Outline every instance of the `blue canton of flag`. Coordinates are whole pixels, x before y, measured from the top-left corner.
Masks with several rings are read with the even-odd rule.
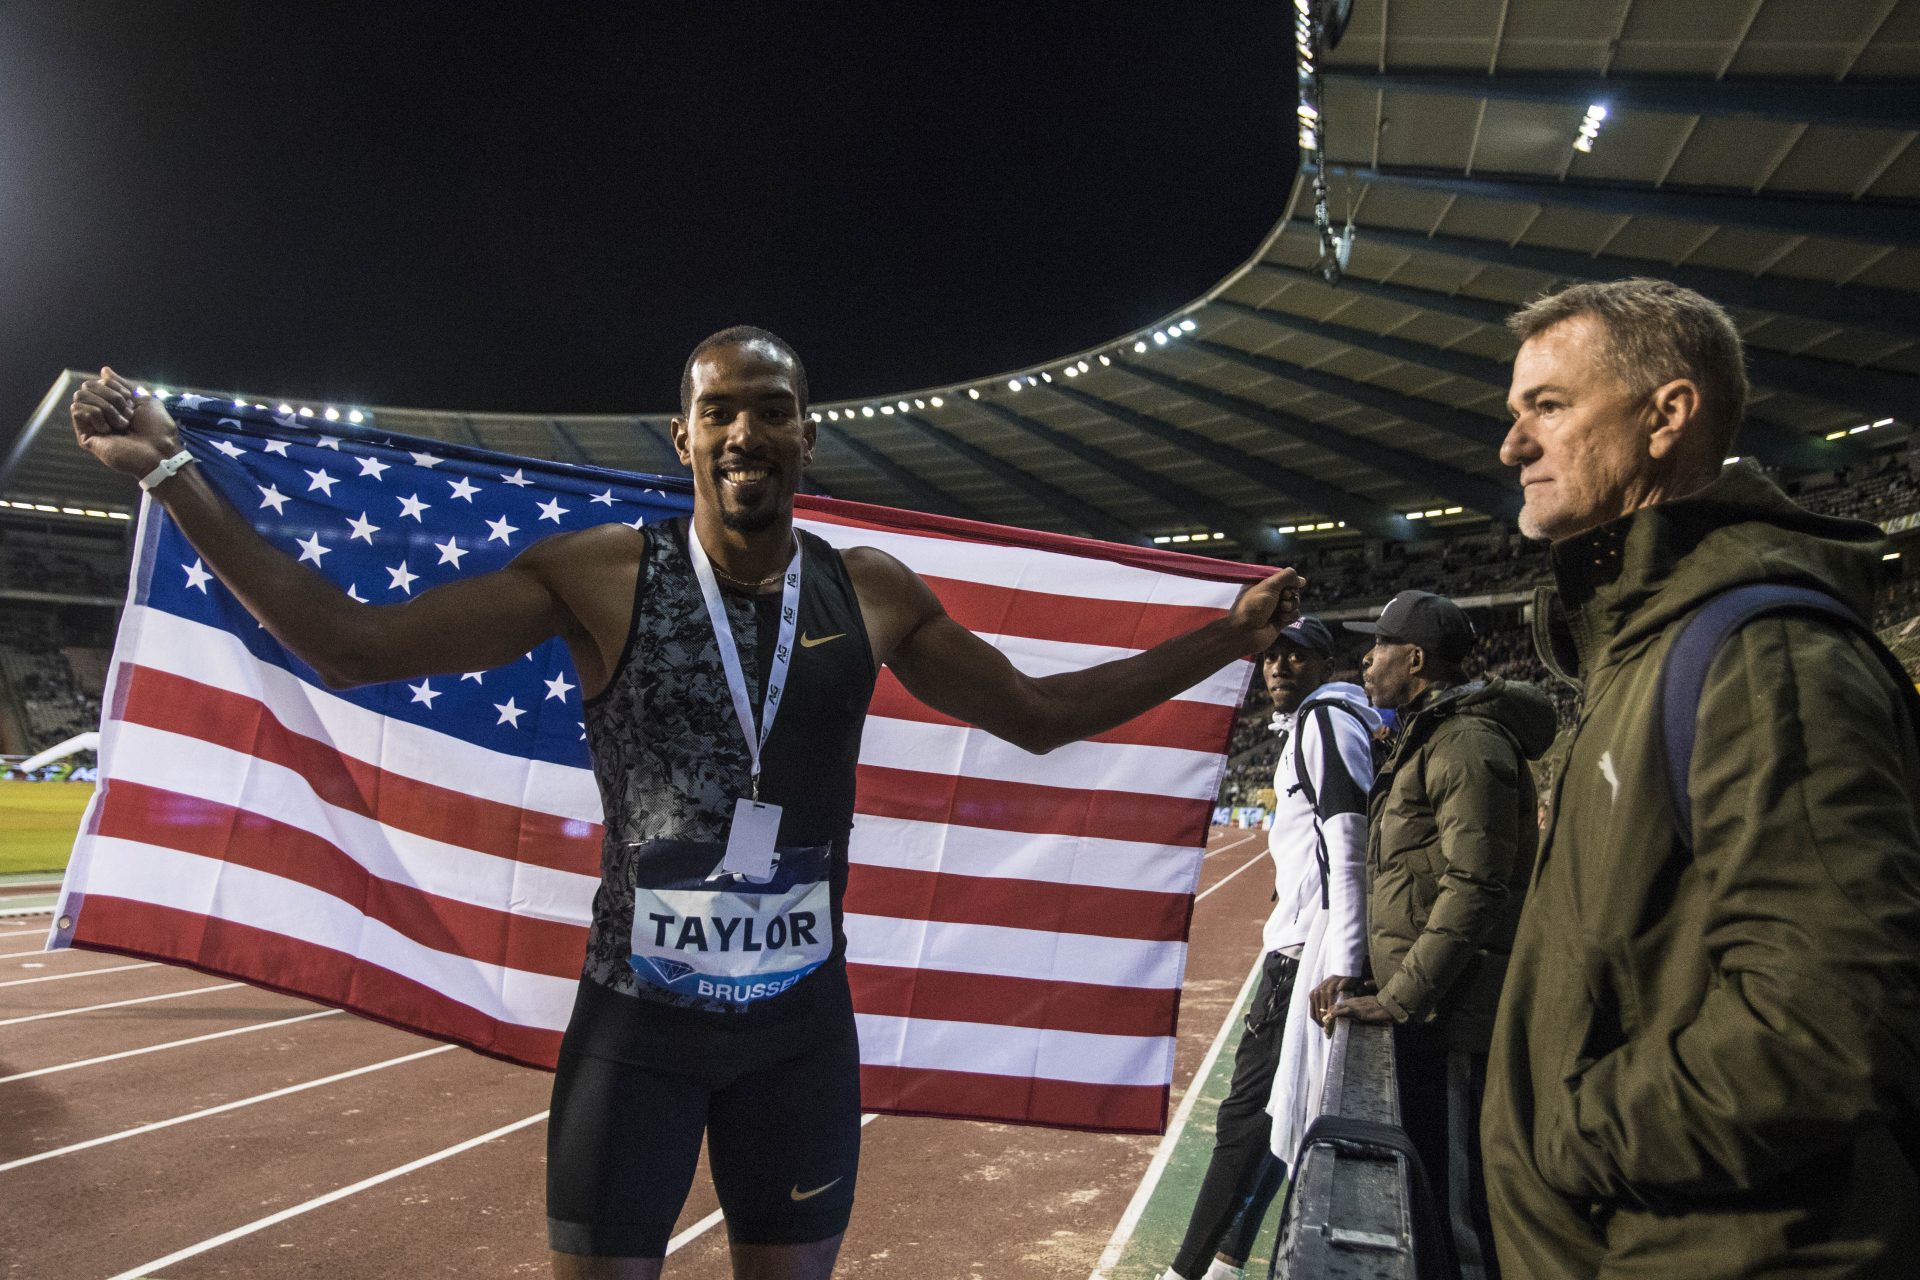
[[[214,487],[272,543],[368,605],[397,605],[439,585],[499,569],[540,538],[616,521],[636,528],[691,511],[690,483],[682,478],[640,476],[524,459],[361,428],[323,432],[295,417],[184,394],[170,405],[184,441]],[[565,645],[558,638],[499,668],[340,690],[338,695],[370,711],[459,737],[491,749],[562,764],[587,765],[581,690]],[[150,567],[139,602],[232,632],[258,658],[320,684],[311,668],[283,648],[216,579],[174,524],[165,520],[147,544]]]

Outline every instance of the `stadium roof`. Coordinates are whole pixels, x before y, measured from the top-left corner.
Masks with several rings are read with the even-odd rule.
[[[988,377],[865,401],[823,403],[814,478],[831,495],[1126,541],[1173,540],[1244,555],[1278,552],[1291,540],[1363,532],[1408,539],[1437,523],[1511,517],[1519,497],[1496,457],[1512,341],[1501,321],[1517,304],[1563,282],[1654,274],[1700,290],[1729,307],[1747,339],[1755,393],[1739,448],[1767,463],[1807,468],[1840,465],[1920,412],[1920,0],[1595,0],[1359,0],[1338,46],[1320,54],[1322,147],[1335,230],[1351,227],[1350,257],[1337,284],[1318,274],[1324,239],[1311,217],[1313,152],[1274,231],[1248,262],[1177,313],[1101,346]],[[379,428],[634,470],[678,470],[665,437],[666,415],[555,418],[372,408]],[[130,508],[134,487],[74,451],[63,406],[80,374],[66,373],[0,457],[0,499],[82,509]]]

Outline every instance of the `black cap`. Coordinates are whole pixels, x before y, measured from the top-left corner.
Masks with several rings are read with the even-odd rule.
[[[1324,622],[1314,616],[1302,616],[1279,632],[1276,644],[1283,643],[1331,660],[1336,655],[1336,642],[1333,634]]]
[[[1375,622],[1344,624],[1346,629],[1375,636],[1378,641],[1390,643],[1413,643],[1442,661],[1459,662],[1471,652],[1475,639],[1474,630],[1465,613],[1451,599],[1417,589],[1400,592],[1389,601]]]

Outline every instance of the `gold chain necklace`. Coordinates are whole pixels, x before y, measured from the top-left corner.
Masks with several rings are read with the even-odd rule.
[[[716,577],[726,584],[742,591],[757,593],[778,582],[785,574],[784,568],[763,579],[757,583],[750,583],[736,578],[719,569],[718,564],[710,564]]]

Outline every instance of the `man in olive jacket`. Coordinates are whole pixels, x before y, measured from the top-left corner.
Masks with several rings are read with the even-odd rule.
[[[1502,681],[1464,683],[1461,665],[1474,641],[1466,615],[1449,599],[1421,591],[1404,591],[1389,602],[1376,622],[1346,624],[1375,638],[1365,664],[1364,682],[1373,705],[1399,711],[1390,757],[1377,773],[1369,801],[1368,920],[1370,963],[1377,994],[1366,996],[1353,978],[1332,977],[1315,992],[1319,1003],[1344,995],[1328,1014],[1393,1024],[1402,1123],[1421,1157],[1463,1277],[1497,1276],[1478,1146],[1479,1115],[1489,1037],[1537,841],[1536,798],[1528,763],[1552,744],[1556,717],[1548,697],[1530,686]],[[1441,1243],[1417,1239],[1423,1256]]]
[[[1690,766],[1691,849],[1675,834],[1655,689],[1678,623],[1719,591],[1755,581],[1819,587],[1867,615],[1882,542],[1874,526],[1808,514],[1748,464],[1724,465],[1746,392],[1739,337],[1713,302],[1659,281],[1579,285],[1522,311],[1504,461],[1521,469],[1524,533],[1552,540],[1552,562],[1584,686],[1581,719],[1564,766],[1496,1024],[1484,1116],[1484,1150],[1501,1262],[1509,1273],[1540,1277],[1910,1277],[1920,1272],[1920,1198],[1913,1127],[1920,1084],[1920,758],[1895,685],[1861,636],[1812,614],[1766,614],[1731,635],[1707,675]]]

